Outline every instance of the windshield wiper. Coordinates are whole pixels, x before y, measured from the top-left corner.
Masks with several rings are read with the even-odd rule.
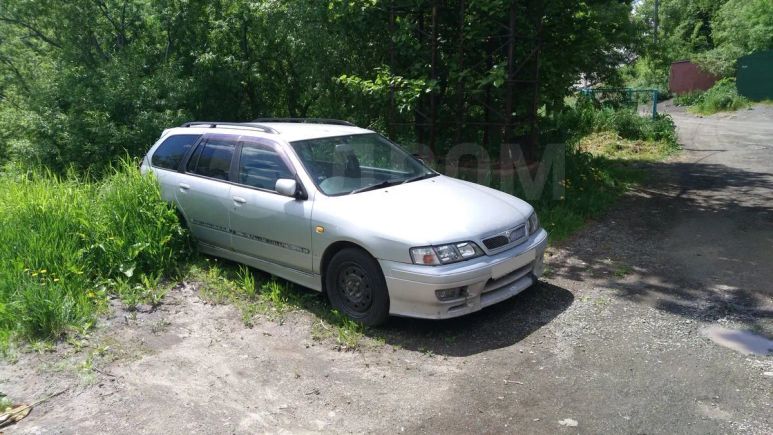
[[[371,185],[356,189],[350,192],[350,194],[354,194],[367,191],[379,189],[389,187],[398,184],[400,184],[404,181],[400,180],[384,180],[384,181]]]
[[[406,179],[406,180],[401,183],[408,183],[425,179],[430,178],[431,178],[438,175],[438,174],[433,172],[429,172],[421,175]]]
[[[401,179],[395,180],[385,180],[381,182],[371,185],[356,189],[349,193],[352,194],[389,187],[395,185],[413,182],[432,177],[436,176],[439,174],[432,172],[428,173],[425,173],[421,175],[402,180]]]

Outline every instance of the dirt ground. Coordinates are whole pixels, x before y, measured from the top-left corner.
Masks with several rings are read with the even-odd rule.
[[[98,327],[87,348],[78,350],[78,343],[61,344],[52,352],[22,353],[15,363],[0,362],[0,391],[29,403],[66,388],[66,392],[36,407],[24,421],[5,430],[9,433],[188,433],[317,432],[438,433],[501,432],[524,433],[773,433],[773,356],[745,355],[715,343],[702,332],[711,325],[750,331],[773,338],[773,107],[699,118],[664,104],[677,121],[684,152],[668,162],[649,164],[650,182],[625,197],[614,210],[550,253],[548,278],[517,297],[468,317],[440,322],[394,318],[357,352],[338,351],[332,342],[312,340],[313,314],[294,312],[282,322],[263,318],[247,329],[235,307],[204,304],[190,285],[177,286],[159,309],[132,317],[118,309]]]

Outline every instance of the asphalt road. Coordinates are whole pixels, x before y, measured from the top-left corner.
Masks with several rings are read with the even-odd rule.
[[[0,363],[0,391],[29,401],[65,388],[65,393],[37,407],[32,414],[7,432],[224,433],[278,432],[479,433],[773,433],[773,356],[746,355],[719,345],[705,336],[705,328],[719,326],[773,337],[773,107],[700,119],[672,108],[685,151],[666,163],[649,164],[650,181],[623,199],[615,209],[551,252],[549,278],[520,296],[471,316],[444,322],[394,319],[358,352],[339,352],[329,342],[312,340],[313,315],[297,312],[282,322],[259,320],[253,329],[244,328],[234,307],[204,305],[187,284],[171,292],[161,309],[129,319],[119,312],[107,319],[84,350],[64,343],[52,352],[22,354],[16,364]]]

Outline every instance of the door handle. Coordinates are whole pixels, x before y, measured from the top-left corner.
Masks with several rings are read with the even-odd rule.
[[[232,198],[234,202],[240,204],[244,204],[246,203],[246,199],[242,198],[243,197],[234,196]]]
[[[185,190],[186,190],[190,189],[190,185],[189,185],[185,183],[179,183],[178,185],[180,189]]]

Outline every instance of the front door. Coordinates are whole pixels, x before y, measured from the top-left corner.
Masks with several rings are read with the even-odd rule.
[[[231,189],[230,227],[233,235],[233,249],[238,252],[300,271],[311,273],[312,267],[310,217],[311,219],[312,201],[301,200],[281,195],[275,191],[276,180],[286,178],[294,179],[295,175],[284,158],[273,144],[259,139],[250,138],[242,143],[240,154],[236,160],[236,184]]]

